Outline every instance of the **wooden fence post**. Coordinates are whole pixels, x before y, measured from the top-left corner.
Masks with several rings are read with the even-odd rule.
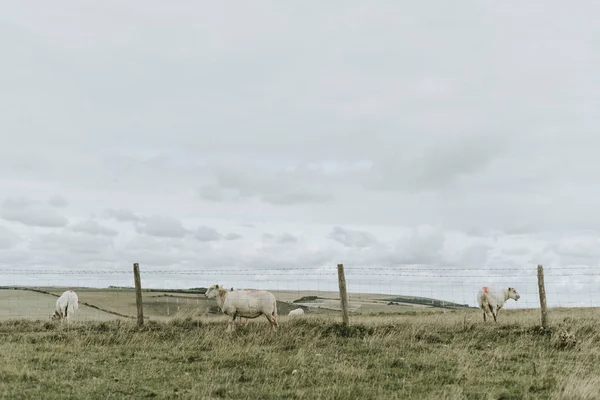
[[[133,267],[134,277],[136,297],[137,315],[137,325],[142,326],[144,322],[143,319],[143,313],[142,294],[140,274],[139,269],[139,264],[134,262]]]
[[[347,293],[346,288],[346,283],[343,264],[338,264],[338,275],[339,287],[341,306],[342,315],[343,319],[343,323],[345,326],[349,326],[348,303]]]
[[[547,307],[545,287],[544,282],[544,278],[543,267],[541,264],[537,266],[538,278],[538,288],[540,301],[541,311],[541,323],[543,328],[546,329],[548,321],[547,314]]]

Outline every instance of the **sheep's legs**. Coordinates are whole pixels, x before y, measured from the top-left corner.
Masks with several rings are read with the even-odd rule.
[[[487,298],[484,298],[482,304],[481,303],[481,308],[483,312],[483,316],[484,324],[487,320],[488,314],[491,311],[493,316],[492,308],[488,301],[487,302]]]
[[[275,316],[274,315],[270,315],[264,314],[268,321],[270,322],[272,331],[276,331],[278,326],[277,320]]]
[[[489,308],[490,312],[491,312],[494,319],[494,322],[498,323],[497,322],[497,312],[490,304]]]
[[[233,315],[232,320],[230,320],[228,325],[227,332],[234,332],[235,330],[236,320],[235,322],[236,316],[237,315]]]

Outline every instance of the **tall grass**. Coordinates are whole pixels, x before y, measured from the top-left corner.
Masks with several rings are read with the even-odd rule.
[[[552,329],[545,330],[538,327],[539,315],[535,310],[501,312],[498,325],[483,322],[479,312],[469,311],[427,315],[353,316],[349,329],[327,316],[307,316],[301,319],[287,320],[282,316],[279,332],[270,334],[265,319],[255,320],[231,334],[225,333],[225,320],[220,318],[173,319],[167,322],[150,322],[140,329],[128,321],[73,324],[69,326],[47,322],[9,321],[0,324],[0,394],[2,398],[89,399],[131,398],[334,399],[395,399],[595,399],[600,397],[600,311],[592,309],[551,310]]]

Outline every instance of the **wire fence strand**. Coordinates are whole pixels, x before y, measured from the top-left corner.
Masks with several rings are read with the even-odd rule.
[[[519,301],[507,301],[505,309],[539,308],[537,276],[535,267],[486,269],[421,266],[414,265],[393,267],[361,266],[347,265],[345,271],[351,312],[376,313],[400,312],[422,308],[437,310],[465,310],[478,307],[477,294],[481,286],[515,287],[521,296]],[[201,291],[176,294],[190,296],[191,300],[173,297],[172,291],[206,288],[217,283],[233,289],[263,289],[277,292],[278,300],[289,303],[311,296],[318,298],[300,304],[334,310],[339,307],[337,271],[334,265],[317,268],[280,267],[274,268],[246,268],[242,266],[205,267],[194,269],[173,269],[140,265],[143,289],[155,291],[144,295],[152,304],[152,308],[161,315],[170,316],[184,309],[202,309]],[[106,313],[103,309],[126,315],[133,315],[132,302],[133,270],[122,268],[101,268],[96,270],[35,268],[20,269],[0,267],[0,301],[4,299],[4,307],[0,307],[0,320],[15,317],[32,318],[38,316],[46,317],[52,310],[55,299],[44,292],[57,296],[64,287],[85,289],[84,301],[99,308],[87,311],[86,318],[92,319],[113,318],[116,314]],[[544,268],[548,307],[600,307],[600,272],[586,266],[578,267]],[[11,288],[25,289],[16,296]]]

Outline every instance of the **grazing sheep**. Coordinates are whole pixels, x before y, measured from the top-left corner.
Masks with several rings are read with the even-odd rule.
[[[51,319],[54,320],[58,319],[62,321],[66,319],[69,324],[70,320],[73,314],[77,311],[79,307],[77,294],[71,290],[67,290],[58,298],[56,302],[55,311],[51,315]]]
[[[491,312],[495,322],[497,322],[497,315],[500,310],[508,299],[513,299],[517,302],[520,297],[517,291],[513,287],[493,290],[486,286],[484,286],[479,290],[477,299],[479,306],[483,311],[483,316],[484,322],[486,321],[488,312]]]
[[[232,320],[229,323],[227,331],[235,331],[236,318],[256,318],[263,314],[270,323],[272,330],[277,330],[278,325],[277,320],[277,311],[276,300],[273,294],[267,291],[250,291],[246,290],[230,291],[218,285],[213,285],[206,291],[205,296],[208,298],[215,298],[219,307],[224,314],[232,316]]]
[[[303,309],[302,308],[298,308],[289,312],[288,316],[293,317],[301,316],[305,314]]]

